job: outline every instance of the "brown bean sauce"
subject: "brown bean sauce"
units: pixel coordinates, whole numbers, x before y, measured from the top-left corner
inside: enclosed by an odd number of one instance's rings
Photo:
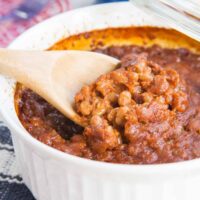
[[[117,103],[111,108],[116,108],[116,105],[124,106],[128,103],[140,106],[136,110],[132,111],[131,123],[125,124],[122,118],[117,119],[116,114],[110,114],[111,124],[118,132],[109,132],[106,123],[98,121],[98,117],[93,119],[92,125],[100,123],[103,124],[93,131],[92,126],[85,130],[65,117],[38,95],[21,85],[18,85],[15,96],[17,112],[20,120],[29,133],[38,140],[50,146],[66,153],[89,159],[115,163],[138,164],[143,164],[166,163],[188,160],[200,157],[200,78],[200,55],[194,53],[185,48],[165,48],[155,45],[148,47],[128,44],[130,45],[114,45],[106,47],[101,46],[93,48],[94,51],[106,54],[117,58],[121,60],[121,71],[123,67],[131,66],[135,68],[133,64],[137,58],[145,55],[146,66],[152,65],[159,66],[159,74],[157,71],[153,74],[154,86],[147,90],[138,88],[138,94],[134,95],[125,89],[120,89],[120,96]],[[168,87],[173,91],[173,96],[166,97]],[[158,101],[162,101],[163,95],[169,102],[161,105]],[[79,106],[79,111],[88,115],[91,111],[84,109],[81,111]],[[162,76],[164,72],[170,78],[165,80]],[[133,125],[134,117],[137,116],[137,123]],[[171,88],[170,83],[172,85],[176,84],[176,87]],[[176,82],[178,76],[180,83]],[[111,95],[109,98],[116,98]],[[119,114],[124,113],[123,109]],[[108,108],[109,112],[112,111]]]

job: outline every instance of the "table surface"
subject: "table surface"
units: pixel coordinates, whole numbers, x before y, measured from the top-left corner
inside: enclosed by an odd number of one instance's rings
[[[72,8],[72,4],[71,6],[69,0],[0,0],[0,47],[5,47],[16,37],[30,27],[39,22],[51,16],[68,10]],[[0,200],[35,200],[28,188],[24,185],[23,181],[18,172],[12,141],[9,129],[6,127],[2,121],[0,121]],[[73,6],[83,6],[82,0],[76,0],[73,2]],[[109,2],[114,2],[114,0],[95,0],[90,2],[102,3]],[[80,5],[78,1],[82,2]]]

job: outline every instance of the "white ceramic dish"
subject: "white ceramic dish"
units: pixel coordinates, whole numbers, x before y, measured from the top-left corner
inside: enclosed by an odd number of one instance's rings
[[[15,82],[2,76],[0,78],[0,112],[11,130],[19,168],[24,181],[35,197],[39,200],[138,200],[200,200],[200,194],[199,186],[200,182],[200,159],[178,163],[157,165],[129,165],[111,164],[84,159],[63,153],[41,143],[35,139],[23,128],[18,119],[14,109],[13,97]],[[94,6],[68,12],[52,18],[34,27],[23,34],[11,44],[10,48],[25,49],[45,49],[51,46],[56,42],[61,39],[74,34],[91,30],[112,27],[117,27],[137,25],[145,25],[162,26],[162,24],[144,15],[129,3],[113,3],[111,4]]]

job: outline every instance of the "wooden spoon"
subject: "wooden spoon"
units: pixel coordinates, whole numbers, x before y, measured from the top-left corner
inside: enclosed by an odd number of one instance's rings
[[[74,110],[73,105],[75,95],[81,88],[81,87],[94,81],[101,75],[113,70],[119,62],[117,59],[101,54],[92,52],[82,51],[28,51],[16,50],[0,49],[0,73],[4,75],[8,75],[40,95],[42,97],[56,108],[68,118],[82,126],[85,126],[78,115]]]

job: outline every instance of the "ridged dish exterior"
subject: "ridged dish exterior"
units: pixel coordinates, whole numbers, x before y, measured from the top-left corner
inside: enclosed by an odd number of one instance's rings
[[[159,176],[155,176],[154,179],[150,178],[140,177],[144,180],[134,180],[134,176],[131,177],[132,181],[124,179],[124,177],[119,174],[115,176],[107,174],[100,175],[98,171],[94,172],[83,169],[79,166],[68,163],[58,161],[60,160],[52,159],[49,155],[39,154],[42,152],[37,152],[37,149],[33,149],[24,141],[18,138],[16,138],[14,133],[13,137],[15,148],[20,170],[22,173],[23,179],[29,188],[38,200],[199,200],[200,194],[199,186],[200,180],[200,175],[196,176],[191,174],[182,174],[182,178],[177,180],[171,179],[159,180]]]
[[[200,160],[198,159],[189,162],[170,164],[146,166],[121,165],[109,164],[87,160],[62,153],[41,143],[30,136],[20,123],[15,112],[13,101],[13,94],[15,82],[4,77],[0,77],[0,112],[4,118],[12,133],[14,146],[20,172],[25,183],[32,192],[37,200],[200,200]],[[162,26],[163,24],[144,15],[129,3],[112,3],[114,4],[101,5],[69,12],[62,14],[32,28],[17,39],[9,48],[22,49],[46,49],[61,39],[74,34],[96,29],[136,25],[145,25]]]

